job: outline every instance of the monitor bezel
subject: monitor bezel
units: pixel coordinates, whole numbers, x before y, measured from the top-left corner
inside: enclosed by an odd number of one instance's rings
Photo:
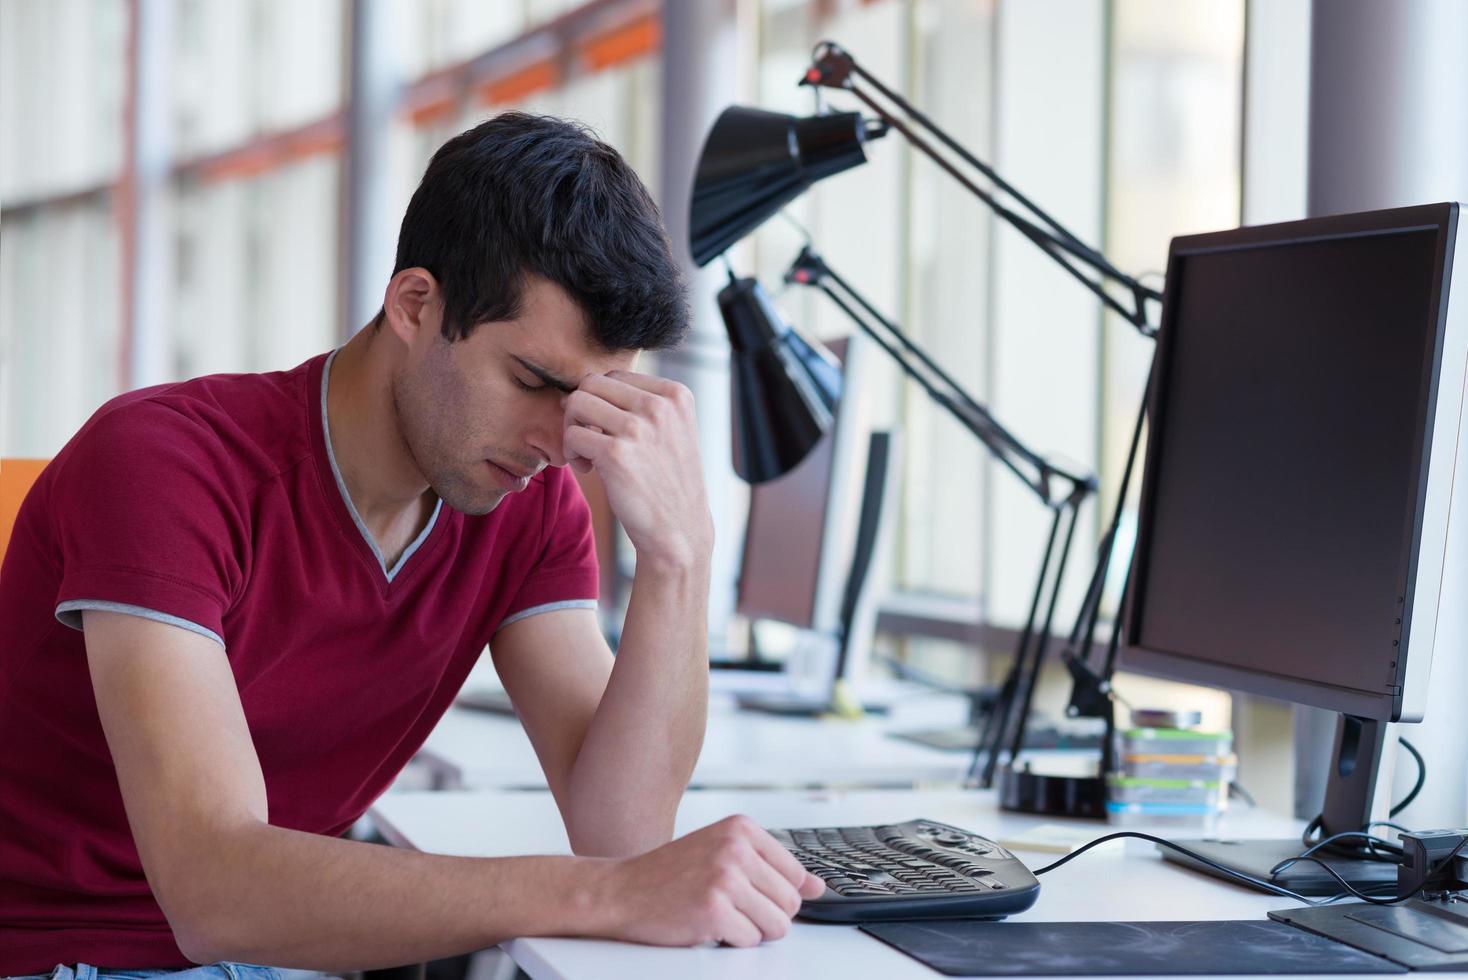
[[[1304,704],[1366,718],[1394,721],[1402,719],[1409,663],[1414,655],[1430,662],[1436,619],[1436,592],[1431,581],[1417,582],[1423,551],[1423,520],[1429,504],[1429,468],[1434,452],[1434,426],[1446,421],[1438,417],[1450,289],[1448,285],[1458,221],[1458,204],[1446,203],[1324,217],[1174,238],[1169,251],[1167,281],[1147,402],[1149,433],[1138,507],[1138,533],[1123,607],[1121,661],[1124,669]],[[1413,462],[1418,475],[1410,521],[1404,522],[1399,600],[1403,610],[1395,641],[1397,651],[1391,688],[1375,691],[1221,664],[1179,652],[1135,645],[1144,611],[1153,514],[1156,499],[1159,437],[1164,431],[1173,346],[1171,342],[1186,259],[1206,253],[1424,230],[1436,230],[1432,306],[1436,316],[1420,373],[1428,394],[1419,403],[1414,429]],[[1455,447],[1458,432],[1442,433]],[[1414,645],[1414,625],[1422,628]],[[1419,584],[1431,595],[1419,595]],[[1445,534],[1446,506],[1441,515]],[[1451,493],[1451,467],[1446,479]]]

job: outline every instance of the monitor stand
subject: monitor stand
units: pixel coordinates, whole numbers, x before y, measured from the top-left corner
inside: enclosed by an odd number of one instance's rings
[[[1370,821],[1379,764],[1385,740],[1385,722],[1341,714],[1338,719],[1333,758],[1321,821],[1320,837],[1363,828]],[[1344,891],[1339,882],[1317,864],[1304,860],[1273,876],[1270,872],[1276,864],[1302,853],[1308,847],[1300,840],[1214,840],[1187,842],[1188,848],[1231,870],[1262,879],[1306,896],[1327,896]],[[1315,853],[1356,888],[1365,891],[1394,889],[1398,875],[1396,864],[1359,859],[1346,853],[1324,849]],[[1162,848],[1165,859],[1241,884],[1247,884],[1172,850]]]

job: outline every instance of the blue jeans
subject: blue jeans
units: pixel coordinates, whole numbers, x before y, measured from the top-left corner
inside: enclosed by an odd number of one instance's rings
[[[231,962],[192,967],[182,970],[146,969],[99,970],[94,966],[79,963],[74,966],[59,965],[49,974],[15,978],[13,980],[148,980],[159,977],[166,977],[170,980],[280,980],[281,974],[273,968]]]

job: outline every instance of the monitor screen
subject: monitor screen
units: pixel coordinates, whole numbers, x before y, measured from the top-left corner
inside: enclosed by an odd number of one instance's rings
[[[1423,221],[1422,208],[1178,238],[1173,244],[1151,397],[1148,447],[1126,628],[1128,666],[1372,717],[1395,719],[1400,709],[1408,613],[1414,590],[1444,319],[1444,254],[1451,221]]]
[[[824,542],[832,493],[841,406],[836,407],[837,420],[804,460],[783,476],[752,487],[737,598],[737,613],[751,619],[770,619],[806,629],[818,627],[816,605],[822,574],[834,570]],[[833,355],[844,362],[846,342],[840,339],[826,345]]]

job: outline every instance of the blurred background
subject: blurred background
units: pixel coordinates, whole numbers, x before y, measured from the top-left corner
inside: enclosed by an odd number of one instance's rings
[[[103,401],[127,389],[208,373],[285,369],[344,341],[374,314],[391,271],[398,219],[430,155],[449,136],[510,107],[577,118],[622,152],[654,193],[685,260],[687,199],[698,148],[718,111],[736,102],[805,115],[816,109],[811,90],[797,87],[815,41],[834,38],[1123,270],[1160,284],[1171,237],[1308,214],[1312,20],[1309,0],[304,0],[0,0],[0,456],[51,457]],[[899,139],[872,145],[869,165],[816,187],[730,254],[737,268],[776,289],[807,228],[835,264],[1031,446],[1099,473],[1101,503],[1083,516],[1060,621],[1074,608],[1119,480],[1152,346]],[[1000,674],[1029,599],[1045,514],[1011,481],[999,477],[974,439],[889,366],[875,365],[861,395],[879,425],[902,428],[905,446],[892,554],[881,578],[878,649],[884,657],[969,685]],[[747,492],[729,465],[728,352],[713,300],[723,269],[690,276],[697,329],[685,348],[643,365],[689,383],[699,402],[707,474],[720,536],[713,609],[714,634],[737,648],[741,627],[732,613]],[[1263,801],[1288,807],[1289,709],[1138,678],[1122,678],[1135,700],[1194,704],[1238,731],[1243,779]],[[822,338],[850,333],[840,312],[810,293],[780,295],[790,319]],[[630,561],[591,485],[599,516],[607,600],[614,604]]]

